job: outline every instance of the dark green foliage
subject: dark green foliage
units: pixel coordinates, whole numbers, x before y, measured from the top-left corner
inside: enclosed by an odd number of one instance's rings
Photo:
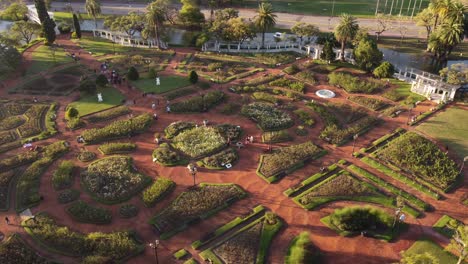
[[[192,112],[204,112],[217,105],[223,101],[227,96],[221,91],[210,91],[205,94],[198,96],[190,98],[184,101],[180,101],[172,105],[171,106],[171,111],[179,113]]]
[[[0,244],[0,263],[7,264],[25,263],[32,264],[49,264],[53,263],[40,256],[33,250],[23,241],[19,235],[15,234],[8,238],[5,242]]]
[[[74,219],[80,222],[90,223],[95,224],[108,224],[112,221],[112,216],[111,211],[103,208],[97,207],[92,206],[84,201],[78,200],[69,206],[66,210]]]
[[[375,230],[387,230],[392,226],[393,218],[382,210],[377,208],[369,207],[345,207],[347,208],[339,209],[335,210],[333,214],[330,215],[330,222],[336,227],[340,230],[345,231],[355,232]]]
[[[95,82],[97,86],[99,86],[103,87],[107,85],[108,84],[108,80],[106,76],[103,74],[99,74],[101,75],[98,75]]]
[[[384,61],[378,67],[374,69],[373,74],[376,78],[391,78],[393,75],[395,70],[393,65],[390,62]]]
[[[321,55],[320,56],[321,59],[326,61],[331,62],[336,58],[336,55],[333,50],[333,45],[330,41],[326,41],[324,44],[323,51]]]
[[[159,177],[153,183],[142,192],[141,197],[146,207],[153,207],[157,202],[162,200],[165,196],[171,192],[175,186],[175,183],[171,180],[167,178]]]
[[[36,9],[37,10],[37,14],[39,19],[41,23],[44,23],[45,20],[49,18],[50,18],[47,12],[47,8],[45,3],[44,0],[34,0]]]
[[[89,78],[85,78],[80,81],[79,89],[82,93],[83,92],[90,94],[94,94],[95,93],[97,88],[96,86],[96,82],[92,80]]]
[[[79,21],[76,14],[74,12],[73,17],[74,31],[76,34],[76,36],[79,40],[81,37],[81,29]]]
[[[65,112],[65,117],[66,119],[70,119],[77,118],[79,115],[79,113],[77,109],[73,107],[68,107],[66,113]]]
[[[296,237],[291,241],[287,254],[285,258],[285,264],[307,264],[320,263],[320,252],[314,246],[311,241],[309,237],[310,236],[308,232],[302,232]]]
[[[195,84],[198,82],[198,75],[195,71],[191,71],[189,75],[189,79],[190,83]]]
[[[42,24],[42,31],[46,40],[46,45],[50,45],[53,44],[56,39],[56,35],[55,30],[56,25],[53,19],[49,18],[47,18]]]
[[[300,69],[296,64],[292,64],[292,65],[287,67],[283,69],[283,73],[284,72],[291,75],[295,74],[300,71]]]
[[[80,195],[80,191],[75,189],[69,189],[62,191],[58,196],[58,202],[62,204],[64,204],[72,202],[78,199]]]
[[[383,58],[383,54],[377,47],[377,45],[374,40],[368,38],[364,38],[359,41],[358,45],[354,48],[354,56],[357,66],[361,69],[370,72],[379,65]]]
[[[150,68],[148,72],[148,78],[153,79],[155,79],[157,77],[157,73],[155,69],[154,68]]]
[[[52,176],[52,181],[53,185],[56,190],[63,189],[69,187],[73,184],[73,170],[76,166],[70,161],[62,161]]]
[[[187,164],[188,162],[187,160],[182,157],[176,152],[170,148],[168,144],[164,143],[157,148],[153,151],[152,158],[153,156],[153,161],[157,162],[165,166],[173,166]]]
[[[349,74],[339,72],[338,74],[334,72],[328,75],[330,85],[334,85],[340,87],[350,93],[362,93],[371,94],[378,90],[383,84],[377,80],[370,78],[364,80],[360,80],[359,77],[354,77]]]
[[[139,211],[139,208],[136,206],[132,204],[123,204],[119,209],[119,215],[123,218],[129,218],[133,217],[137,215]]]
[[[57,27],[60,33],[62,34],[66,34],[70,33],[71,29],[70,25],[66,23],[62,22],[63,23],[60,23]]]
[[[136,68],[132,66],[133,67],[130,67],[127,73],[127,77],[129,80],[133,80],[134,81],[139,79],[139,74]]]
[[[0,45],[0,59],[2,62],[0,65],[0,77],[2,76],[6,77],[6,75],[13,71],[17,69],[19,64],[21,63],[22,56],[21,55],[15,47],[7,45]]]

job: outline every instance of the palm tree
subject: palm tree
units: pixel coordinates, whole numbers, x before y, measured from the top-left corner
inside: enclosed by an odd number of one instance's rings
[[[264,47],[265,37],[265,32],[276,24],[276,21],[277,15],[273,13],[273,9],[271,4],[269,3],[261,3],[257,11],[257,15],[255,18],[255,22],[254,22],[257,28],[261,30],[262,34],[262,48]]]
[[[341,44],[341,51],[340,58],[343,62],[344,60],[344,52],[346,43],[353,38],[356,34],[359,28],[359,26],[357,23],[356,18],[348,14],[342,14],[341,17],[339,24],[336,27],[334,31],[335,37]]]
[[[440,22],[442,20],[446,18],[452,8],[453,4],[452,0],[433,0],[430,5],[432,5],[432,8],[434,12],[434,25],[433,29],[435,30]]]
[[[101,15],[101,5],[99,0],[86,0],[85,7],[86,12],[87,10],[88,15],[92,16],[95,22],[95,25],[97,29],[97,26],[96,17],[100,15]]]
[[[463,41],[464,33],[464,28],[463,24],[459,23],[447,23],[442,25],[439,37],[444,45],[444,56],[445,54],[444,60],[447,60],[453,49],[458,44]]]
[[[166,19],[166,13],[168,6],[168,1],[166,0],[157,0],[147,6],[146,21],[147,23],[150,28],[154,29],[154,35],[156,43],[156,48],[160,48],[161,29],[163,24]]]
[[[463,23],[465,18],[465,13],[467,13],[468,11],[468,6],[465,6],[463,3],[459,2],[454,2],[450,10],[448,12],[448,16],[447,16],[449,20],[455,23]]]

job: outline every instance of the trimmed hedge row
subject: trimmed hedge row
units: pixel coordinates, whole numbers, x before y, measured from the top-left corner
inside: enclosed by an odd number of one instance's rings
[[[78,200],[66,208],[66,212],[74,219],[79,222],[95,224],[110,224],[112,220],[112,215],[111,211],[100,207],[95,207],[81,200]]]
[[[111,108],[111,109],[96,113],[87,117],[86,118],[87,121],[91,123],[95,123],[109,120],[129,113],[132,111],[126,106],[119,106],[117,107]]]
[[[371,98],[363,96],[351,96],[347,99],[367,108],[372,110],[377,111],[382,109],[388,106],[389,105],[385,102],[381,100],[375,98]]]
[[[283,192],[284,195],[288,197],[294,196],[300,193],[306,189],[311,185],[318,182],[319,181],[324,180],[321,178],[327,177],[334,173],[338,168],[338,163],[337,165],[336,163],[331,165],[326,168],[326,172],[323,172],[317,173],[309,177],[308,178],[297,185],[289,188]]]
[[[354,77],[349,74],[338,72],[338,73],[334,72],[328,75],[329,83],[332,85],[343,88],[346,92],[351,93],[364,93],[371,94],[377,91],[379,88],[385,86],[381,81],[371,78],[367,78],[366,80],[362,80],[358,77]]]
[[[126,120],[122,120],[116,121],[102,128],[94,128],[83,131],[81,135],[85,141],[85,144],[92,144],[97,143],[103,141],[125,137],[131,136],[135,134],[144,132],[149,128],[153,121],[152,115],[146,113],[130,119]]]
[[[171,180],[166,178],[160,177],[159,176],[156,180],[141,193],[141,198],[143,202],[146,207],[153,207],[157,202],[162,200],[165,197],[172,192],[175,187],[176,183]]]
[[[120,142],[118,143],[107,143],[102,145],[98,147],[98,149],[102,154],[107,155],[118,154],[131,152],[137,148],[137,145],[133,143],[126,143]]]
[[[186,100],[177,102],[171,105],[170,108],[171,112],[178,113],[191,113],[204,112],[221,103],[227,96],[221,91],[211,91],[206,94],[189,98]]]
[[[285,142],[291,140],[292,138],[289,134],[287,130],[281,130],[277,131],[268,131],[263,133],[262,136],[262,142],[265,143],[276,143]]]
[[[70,161],[62,161],[52,176],[52,183],[54,187],[55,190],[59,190],[64,189],[70,187],[73,183],[73,171],[75,167],[74,163]]]

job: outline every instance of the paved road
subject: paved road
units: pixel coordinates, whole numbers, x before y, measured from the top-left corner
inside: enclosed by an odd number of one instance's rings
[[[318,16],[282,13],[277,13],[278,19],[278,27],[285,28],[289,28],[297,22],[304,22],[313,24],[318,26],[321,31],[331,31],[337,23],[339,19],[335,17],[331,19],[327,16]],[[131,5],[120,3],[106,2],[102,4],[102,10],[103,14],[126,14],[131,11],[145,12],[146,4],[131,4]],[[409,21],[401,22],[407,30],[405,37],[414,37],[425,38],[425,33],[424,28],[415,25],[414,22]],[[358,19],[360,26],[368,28],[370,32],[375,32],[376,22],[375,20],[367,18]],[[384,36],[400,36],[398,22],[394,22],[394,28],[381,34]],[[255,16],[255,11],[250,9],[240,9],[240,16],[249,19],[253,19]],[[54,2],[51,9],[56,11],[63,10],[67,4],[63,2]],[[84,4],[80,3],[72,3],[73,10],[79,10],[80,12],[84,12]],[[202,11],[205,15],[205,17],[209,17],[209,9],[202,9]]]

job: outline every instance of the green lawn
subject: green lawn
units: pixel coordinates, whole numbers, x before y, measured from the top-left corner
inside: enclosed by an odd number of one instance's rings
[[[82,48],[87,51],[92,53],[93,56],[100,56],[108,54],[114,54],[114,47],[116,53],[125,53],[130,52],[133,48],[119,45],[120,44],[113,44],[113,42],[104,38],[96,37],[83,36],[80,40],[77,41]]]
[[[76,108],[81,116],[87,115],[93,113],[107,109],[115,106],[120,105],[124,97],[117,89],[108,87],[106,88],[98,88],[96,94],[90,95],[85,95],[79,100],[68,105]],[[99,103],[97,100],[97,93],[102,93],[103,98],[103,102]]]
[[[59,21],[67,21],[67,20],[71,21],[72,19],[72,13],[68,12],[53,12],[54,20]],[[86,13],[78,13],[79,19],[87,20],[88,19],[93,19],[93,17],[92,17]],[[106,15],[101,15],[97,17],[97,19],[101,19],[105,18]]]
[[[356,16],[373,16],[375,13],[377,0],[337,0],[333,1],[329,0],[270,0],[275,11],[293,13],[310,14],[328,16],[332,15],[332,9],[335,16],[345,12]],[[242,7],[256,8],[258,5],[258,0],[244,0],[242,3]],[[408,9],[407,3],[403,8],[402,15],[410,15],[412,10],[412,4],[411,6],[409,14],[407,13]],[[379,7],[379,11],[383,12],[385,5],[385,1],[380,1]],[[392,13],[398,15],[400,9],[398,5],[397,9],[394,7]],[[423,0],[422,8],[427,6],[430,0]],[[387,12],[388,13],[390,9],[390,1],[388,1]],[[333,9],[333,3],[335,3],[334,10]]]
[[[457,107],[451,107],[446,110],[438,113],[433,117],[424,122],[416,128],[418,130],[429,135],[430,136],[447,145],[452,150],[456,152],[460,158],[462,158],[468,155],[468,139],[467,135],[468,127],[468,122],[466,122],[468,111],[462,109]]]
[[[395,90],[399,96],[401,96],[402,100],[398,101],[403,105],[408,105],[413,104],[418,101],[422,101],[426,100],[426,98],[420,95],[411,92],[411,84],[404,81],[401,81],[397,79],[390,79],[390,83],[393,85],[397,85],[396,86]]]
[[[437,244],[430,240],[428,240],[422,239],[424,240],[419,240],[414,243],[410,248],[403,253],[405,255],[419,254],[423,253],[428,252],[432,255],[439,260],[439,263],[448,264],[453,264],[457,263],[457,259],[455,256],[448,252],[443,250],[444,249]]]
[[[59,65],[65,63],[71,62],[73,61],[71,57],[67,56],[63,49],[56,47],[55,50],[55,62],[54,57],[52,49],[48,46],[42,45],[35,50],[32,54],[32,62],[29,68],[27,69],[26,74],[28,75],[32,74],[36,74],[42,71],[48,70],[48,69]]]
[[[144,78],[140,78],[140,79],[136,81],[132,81],[132,84],[139,89],[144,92],[153,92],[158,94],[163,93],[190,85],[187,77],[175,76],[161,76],[160,81],[161,85],[157,86],[156,85],[155,79]]]

